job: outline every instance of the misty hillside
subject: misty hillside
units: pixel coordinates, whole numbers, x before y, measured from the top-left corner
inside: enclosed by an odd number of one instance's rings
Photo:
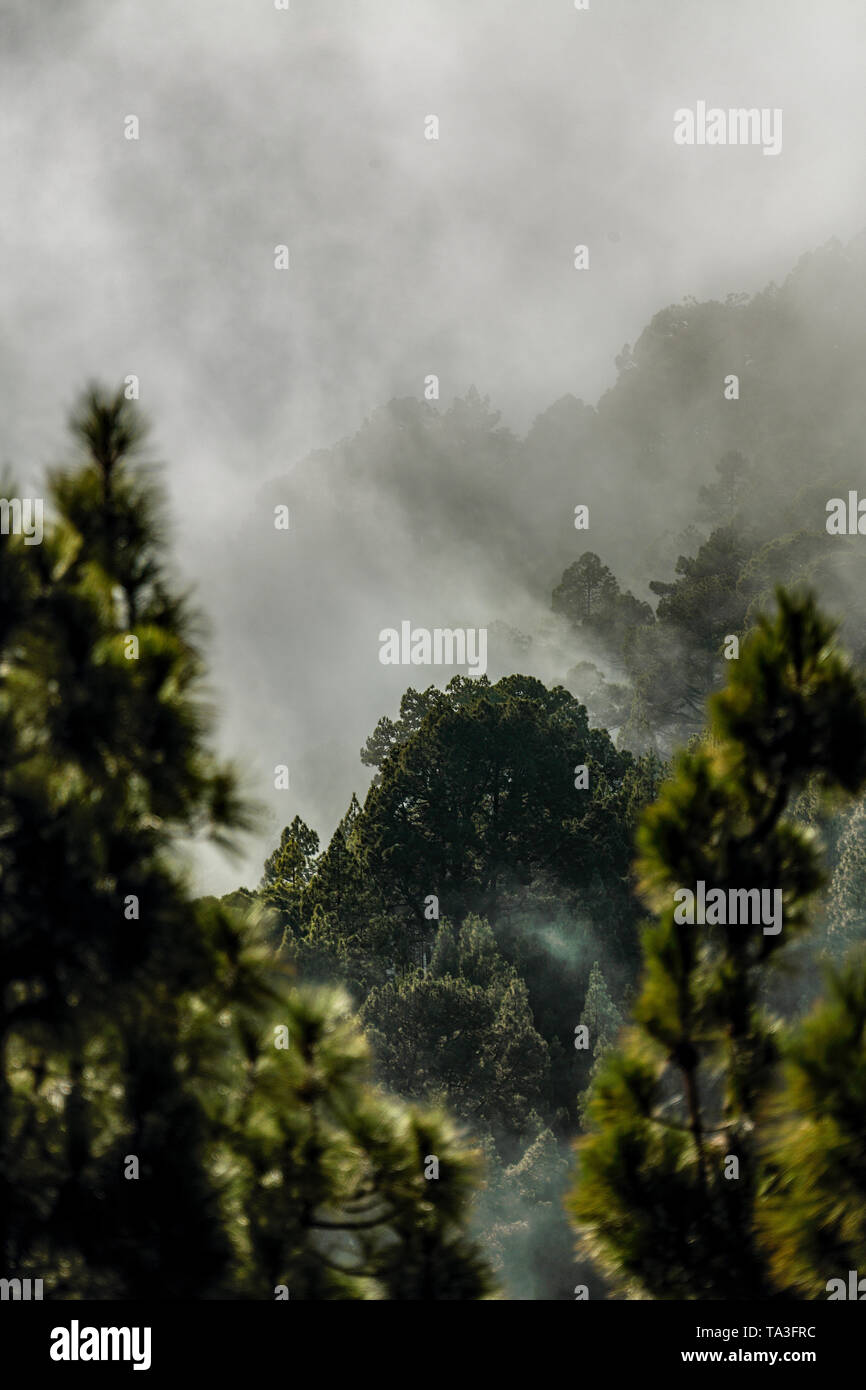
[[[689,301],[662,309],[617,359],[618,381],[593,408],[568,395],[540,414],[522,442],[502,427],[496,406],[474,389],[449,407],[406,398],[379,409],[352,438],[314,454],[263,490],[264,500],[287,500],[296,507],[299,547],[326,528],[342,538],[347,564],[363,563],[368,574],[400,568],[404,556],[429,575],[457,566],[494,575],[496,583],[519,581],[542,601],[573,554],[572,513],[577,501],[590,504],[592,543],[632,587],[662,575],[647,575],[640,539],[649,547],[694,520],[696,487],[711,480],[714,462],[730,450],[745,453],[760,481],[752,496],[755,522],[770,502],[774,527],[781,512],[795,525],[809,523],[797,496],[818,474],[854,486],[849,455],[862,441],[866,414],[862,383],[866,354],[866,232],[844,248],[836,242],[804,256],[783,282],[751,297],[732,293],[724,303]],[[737,408],[723,398],[724,379],[733,372],[741,379]],[[377,522],[397,549],[374,543]]]
[[[221,535],[216,593],[225,627],[263,639],[240,643],[252,697],[261,709],[262,728],[274,729],[274,707],[292,776],[292,806],[328,834],[352,793],[367,784],[356,753],[377,717],[394,710],[412,672],[378,664],[378,633],[407,619],[428,626],[488,626],[491,676],[519,669],[552,681],[589,655],[618,681],[625,676],[617,653],[591,647],[551,613],[551,595],[565,568],[587,549],[597,554],[635,598],[656,606],[651,581],[671,581],[679,554],[694,555],[714,526],[729,519],[724,504],[701,499],[723,457],[736,451],[748,466],[736,507],[751,547],[802,531],[824,534],[826,500],[866,481],[859,441],[866,435],[866,240],[864,233],[845,247],[834,241],[802,258],[784,281],[750,297],[733,293],[724,302],[686,303],[662,309],[617,358],[617,384],[593,407],[570,395],[550,404],[521,440],[503,425],[496,405],[475,389],[448,404],[403,397],[375,410],[353,436],[312,454],[262,489],[230,539]],[[848,592],[860,593],[859,560],[821,546],[822,573],[811,576],[836,612],[848,611]],[[770,568],[752,562],[752,598],[788,576],[776,556]],[[291,531],[274,533],[267,518],[278,503],[290,506]],[[589,530],[574,530],[574,508],[589,505]],[[725,378],[739,376],[739,401],[725,400]],[[453,672],[431,672],[440,685]]]

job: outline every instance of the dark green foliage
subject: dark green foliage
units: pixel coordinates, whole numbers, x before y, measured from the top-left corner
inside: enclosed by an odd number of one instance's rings
[[[779,592],[777,617],[761,620],[731,669],[727,687],[711,700],[708,741],[679,756],[673,776],[644,816],[638,836],[640,887],[657,920],[645,930],[643,985],[633,1011],[635,1027],[602,1064],[589,1104],[590,1132],[579,1144],[580,1170],[570,1209],[590,1248],[620,1288],[640,1296],[692,1298],[767,1297],[775,1290],[771,1268],[755,1227],[768,1177],[759,1139],[762,1112],[776,1074],[777,1024],[761,1005],[761,983],[782,949],[806,924],[808,902],[824,881],[816,848],[804,827],[785,815],[806,786],[855,791],[866,779],[866,708],[859,683],[834,644],[834,630],[809,599]],[[766,934],[757,926],[710,927],[677,922],[673,894],[678,888],[695,886],[700,879],[713,888],[767,888],[782,891],[784,928],[779,935]],[[724,1175],[730,1157],[739,1160],[738,1178]]]
[[[296,815],[291,825],[283,829],[279,845],[265,861],[260,890],[261,901],[273,912],[282,930],[282,938],[299,931],[303,914],[303,890],[314,874],[319,843],[318,835]]]
[[[273,1298],[276,1284],[288,1284],[292,1298],[485,1298],[493,1286],[475,1243],[465,1235],[469,1201],[480,1174],[478,1155],[464,1147],[447,1117],[388,1101],[371,1086],[367,1048],[342,997],[297,990],[269,940],[261,905],[244,889],[224,900],[192,901],[177,862],[177,843],[195,833],[229,845],[252,820],[231,769],[212,757],[196,620],[166,574],[158,492],[150,469],[136,457],[145,432],[134,405],[93,389],[73,418],[76,464],[53,475],[50,497],[56,515],[40,546],[26,547],[18,536],[0,537],[0,589],[5,597],[0,642],[0,1236],[4,1274],[43,1279],[48,1297],[130,1299]],[[265,894],[297,894],[312,870],[316,839],[298,820],[265,870]],[[424,1177],[430,1153],[441,1163],[437,1184]]]
[[[416,970],[373,990],[360,1012],[360,1020],[375,1052],[383,1079],[402,1095],[419,1098],[437,1096],[456,1114],[475,1123],[475,1127],[510,1136],[521,1134],[531,1113],[549,1104],[548,1085],[549,1058],[546,1044],[535,1030],[525,985],[499,953],[488,923],[469,916],[458,930],[445,923],[440,928],[428,973]]]
[[[743,634],[747,600],[737,587],[741,571],[752,550],[735,527],[715,530],[693,559],[681,555],[676,564],[677,579],[670,583],[652,582],[649,587],[660,596],[655,625],[638,630],[626,651],[626,664],[634,689],[634,703],[621,737],[627,746],[669,749],[674,741],[685,741],[703,728],[705,699],[722,681],[728,663],[723,659],[724,637]]]
[[[566,618],[574,629],[590,640],[599,650],[606,651],[616,658],[621,658],[635,628],[653,624],[653,614],[649,604],[639,601],[630,593],[622,593],[612,571],[592,552],[586,552],[566,569],[552,596],[552,610]]]
[[[543,1211],[544,1239],[499,1189],[503,1174],[520,1161],[545,1126],[560,1137],[573,1126],[586,1073],[572,1043],[593,960],[605,949],[616,989],[631,980],[637,944],[630,872],[631,838],[641,809],[654,795],[662,772],[658,760],[617,752],[605,732],[590,729],[586,711],[566,692],[517,675],[499,681],[455,677],[444,691],[406,692],[397,724],[382,719],[367,746],[367,760],[379,769],[363,808],[354,801],[296,900],[299,915],[289,920],[284,949],[305,979],[342,979],[354,995],[381,1081],[403,1097],[447,1106],[486,1144],[494,1167],[487,1208],[498,1215],[484,1231],[485,1249],[506,1270],[510,1292],[531,1287],[551,1297],[571,1297],[572,1261],[558,1195],[536,1202],[536,1218]],[[575,768],[582,763],[589,768],[589,788],[575,788]],[[545,1276],[544,1249],[559,1252]],[[502,1201],[512,1215],[501,1220]]]
[[[828,971],[826,996],[784,1046],[784,1087],[773,1103],[764,1154],[768,1177],[756,1219],[776,1283],[796,1298],[825,1298],[829,1280],[842,1278],[847,1284],[848,1270],[866,1270],[866,1156],[862,1139],[866,1109],[866,959],[861,948],[844,968]]]
[[[623,1023],[622,1015],[610,996],[601,970],[596,960],[591,970],[583,1008],[578,1022],[587,1028],[590,1046],[586,1056],[590,1064],[587,1069],[587,1080],[591,1081],[598,1071],[601,1061],[614,1043]],[[590,1093],[588,1087],[581,1092],[580,1105],[582,1119]]]
[[[498,1163],[494,1151],[488,1157],[488,1183],[479,1203],[478,1222],[498,1276],[506,1283],[511,1299],[572,1300],[574,1285],[583,1278],[584,1271],[575,1265],[567,1226],[563,1219],[562,1202],[567,1183],[569,1167],[567,1150],[549,1128],[541,1130],[518,1160],[509,1164]]]
[[[605,903],[605,917],[624,957],[631,949],[628,836],[621,810],[630,793],[635,770],[631,755],[617,752],[604,732],[589,729],[586,711],[560,687],[551,691],[532,678],[513,676],[492,685],[484,678],[472,682],[459,678],[431,704],[414,734],[386,758],[379,783],[371,789],[358,826],[359,853],[386,906],[420,937],[427,931],[423,909],[429,893],[439,896],[441,911],[457,921],[473,911],[494,921],[506,903],[543,873],[553,873],[567,890],[580,891],[583,901]],[[589,767],[589,789],[576,791],[574,769],[579,763]]]

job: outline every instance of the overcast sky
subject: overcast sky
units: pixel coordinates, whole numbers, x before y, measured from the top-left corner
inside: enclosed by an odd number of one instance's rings
[[[686,296],[717,297],[784,279],[800,255],[834,236],[845,241],[863,228],[866,18],[863,0],[592,0],[587,13],[568,0],[293,0],[287,13],[266,0],[0,0],[1,456],[30,484],[60,452],[68,407],[86,380],[137,374],[173,495],[179,559],[215,623],[213,654],[224,746],[244,756],[250,680],[237,656],[245,636],[207,602],[224,581],[225,536],[257,487],[356,428],[368,411],[397,395],[420,395],[425,374],[438,373],[444,403],[474,383],[517,433],[566,391],[593,403],[615,378],[614,357],[660,307]],[[673,112],[702,100],[714,105],[783,109],[783,149],[775,159],[754,148],[683,149],[673,144]],[[575,273],[572,248],[590,245],[591,272]],[[274,271],[274,245],[290,246],[291,270]],[[229,867],[206,881],[221,891],[240,877]],[[256,715],[278,727],[280,713],[269,696]],[[439,116],[440,140],[424,139],[425,116]],[[124,139],[124,118],[139,117],[140,140]]]

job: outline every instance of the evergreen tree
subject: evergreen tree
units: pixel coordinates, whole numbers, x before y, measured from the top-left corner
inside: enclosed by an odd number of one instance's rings
[[[474,1244],[463,1234],[478,1163],[444,1118],[388,1102],[371,1087],[366,1049],[341,1000],[297,991],[266,939],[260,908],[191,898],[177,857],[180,842],[198,834],[228,846],[252,820],[233,771],[211,755],[197,620],[168,577],[159,492],[151,468],[140,457],[145,431],[135,405],[93,388],[71,421],[79,458],[50,478],[54,519],[37,547],[0,535],[0,1181],[0,1251],[9,1276],[43,1278],[50,1297],[117,1298],[273,1297],[278,1282],[300,1297],[395,1296],[397,1265],[406,1260],[408,1297],[485,1297],[492,1285]],[[435,1201],[424,1173],[427,1152],[439,1154],[441,1174]]]
[[[757,1224],[776,1284],[794,1298],[818,1299],[832,1296],[831,1280],[842,1280],[847,1288],[849,1270],[866,1273],[866,1156],[862,1139],[866,1113],[866,960],[862,948],[841,968],[828,967],[826,996],[784,1045],[784,1085],[773,1103],[763,1157],[768,1175],[762,1200],[757,1209]]]
[[[260,889],[261,901],[274,912],[281,931],[283,940],[299,932],[303,918],[303,892],[314,873],[319,844],[318,835],[296,814],[290,826],[283,828],[279,845],[265,861]]]
[[[497,1165],[495,1153],[487,1160],[490,1177],[481,1199],[479,1214],[484,1223],[485,1243],[491,1250],[496,1272],[506,1284],[509,1297],[517,1299],[571,1300],[577,1275],[567,1223],[562,1220],[562,1202],[569,1176],[568,1150],[547,1127],[540,1130],[517,1161],[502,1167]]]
[[[834,631],[810,598],[780,594],[776,618],[762,619],[731,669],[728,687],[711,700],[708,740],[678,758],[675,774],[645,814],[638,837],[640,888],[658,920],[645,931],[643,983],[626,1040],[603,1060],[589,1107],[590,1131],[579,1144],[580,1172],[571,1200],[572,1215],[592,1252],[619,1287],[636,1296],[693,1298],[766,1297],[775,1289],[767,1253],[755,1232],[768,1173],[759,1142],[763,1106],[776,1074],[777,1026],[762,1004],[761,985],[787,943],[805,927],[808,901],[822,881],[817,849],[808,831],[785,814],[806,783],[855,793],[866,777],[866,709],[858,681],[833,643]],[[698,926],[678,918],[674,894],[701,882],[718,890],[764,889],[781,891],[783,930],[769,935],[756,925]]]
[[[579,1023],[587,1028],[591,1045],[589,1075],[590,1081],[596,1074],[602,1059],[613,1044],[622,1025],[622,1016],[610,996],[599,963],[595,960],[591,970],[583,1008]],[[590,1093],[588,1087],[579,1098],[580,1113],[583,1118]]]
[[[457,921],[475,913],[492,921],[545,874],[557,880],[562,894],[573,893],[587,915],[598,913],[621,961],[635,960],[634,904],[628,879],[630,846],[629,809],[636,782],[645,780],[630,754],[618,752],[605,732],[590,728],[586,710],[560,686],[550,691],[533,677],[510,676],[492,685],[484,679],[452,681],[431,703],[416,730],[388,754],[357,823],[357,850],[383,910],[401,924],[405,951],[413,945],[416,963],[432,932],[424,908],[430,893],[439,897],[441,910]],[[575,766],[587,767],[587,785],[575,787]]]
[[[649,588],[660,597],[654,625],[635,629],[623,655],[635,692],[634,708],[621,739],[627,746],[650,747],[664,752],[675,743],[683,743],[703,730],[706,698],[722,684],[727,663],[723,657],[724,638],[744,632],[748,599],[740,585],[741,574],[754,549],[754,542],[732,525],[716,528],[693,557],[681,556],[676,560],[676,578],[673,582],[650,581]]]
[[[583,1009],[580,1018],[580,1023],[588,1028],[592,1047],[593,1061],[599,1061],[614,1040],[623,1020],[610,996],[599,964],[596,960],[592,966]]]
[[[612,571],[593,552],[586,552],[565,570],[552,596],[552,607],[554,612],[563,613],[576,627],[586,624],[612,607],[619,593],[619,586]]]
[[[565,616],[574,628],[593,638],[598,646],[619,660],[631,639],[632,629],[654,623],[652,610],[648,604],[637,599],[629,592],[622,592],[612,571],[593,552],[585,552],[579,559],[567,567],[552,595],[552,610]]]
[[[427,975],[417,968],[373,990],[361,1009],[360,1020],[370,1040],[383,1081],[405,1096],[440,1100],[458,1115],[499,1134],[525,1131],[536,1108],[546,1107],[549,1061],[546,1043],[535,1029],[525,984],[499,953],[488,923],[472,916],[458,929],[443,921]]]
[[[267,890],[275,885],[286,886],[296,891],[309,882],[315,871],[315,860],[319,847],[319,836],[304,823],[300,816],[296,814],[290,826],[284,828],[277,848],[265,861],[261,888]]]

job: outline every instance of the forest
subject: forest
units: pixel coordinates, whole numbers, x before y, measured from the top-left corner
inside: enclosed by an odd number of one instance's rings
[[[174,572],[164,489],[150,453],[147,414],[115,384],[87,386],[71,418],[65,461],[48,471],[42,544],[3,526],[0,548],[0,1214],[5,1270],[63,1299],[561,1300],[826,1298],[830,1282],[866,1263],[866,563],[858,527],[828,525],[833,500],[864,490],[864,238],[805,255],[780,288],[663,308],[617,360],[617,383],[593,408],[570,396],[553,404],[519,440],[475,390],[446,408],[407,398],[382,406],[355,435],[261,490],[264,512],[286,499],[303,518],[291,572],[304,571],[304,623],[323,622],[381,543],[371,519],[383,494],[417,520],[395,548],[421,592],[427,544],[455,571],[472,544],[502,606],[468,615],[490,631],[486,674],[443,671],[401,689],[340,775],[357,783],[323,835],[300,812],[287,819],[254,880],[223,894],[195,894],[181,848],[205,840],[230,854],[262,821],[245,769],[217,753],[203,610]],[[698,886],[778,894],[782,926],[680,920],[675,894]],[[325,539],[348,527],[340,574],[324,574]],[[256,544],[252,521],[226,544],[230,559]],[[719,385],[736,368],[744,388],[736,409]],[[274,554],[262,551],[255,586],[274,583]],[[11,471],[1,483],[5,498],[21,495]],[[317,671],[297,699],[316,702]],[[333,499],[354,496],[350,519]]]

